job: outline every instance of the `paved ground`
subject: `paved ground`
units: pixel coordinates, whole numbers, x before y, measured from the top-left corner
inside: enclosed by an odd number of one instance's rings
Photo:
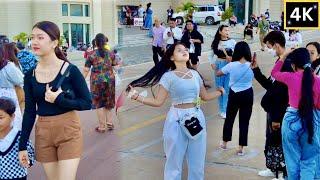
[[[163,180],[163,169],[165,160],[162,143],[162,131],[165,115],[170,105],[169,101],[160,108],[155,108],[144,106],[128,100],[125,105],[120,111],[118,116],[114,115],[116,127],[114,131],[103,134],[98,134],[94,132],[94,128],[97,124],[96,114],[92,111],[80,112],[84,136],[84,153],[80,164],[77,179],[80,180]],[[221,140],[222,132],[223,120],[217,116],[217,101],[215,100],[206,103],[202,107],[206,117],[208,137],[207,144],[207,151],[205,173],[205,179],[212,180],[263,180],[272,178],[262,178],[257,176],[257,172],[265,166],[263,153],[266,116],[260,105],[261,98],[265,91],[254,81],[254,88],[255,98],[249,132],[249,146],[245,149],[246,155],[242,157],[235,156],[235,152],[238,141],[238,122],[235,123],[233,140],[229,145],[230,149],[226,151],[219,150],[218,145]],[[126,66],[123,76],[122,86],[119,91],[127,84],[134,79],[140,76],[153,66],[153,62],[139,65]],[[267,52],[262,52],[258,51],[258,62],[264,73],[269,74],[275,58],[270,56]],[[199,70],[208,82],[212,85],[211,70],[207,60],[207,53],[203,53]],[[45,179],[43,171],[38,162],[30,171],[30,180],[40,180]],[[310,31],[304,33],[303,37],[305,42],[314,41],[320,41],[320,31]],[[250,44],[252,51],[256,51],[260,48],[257,43]],[[183,179],[187,178],[187,171],[184,167]],[[82,61],[77,63],[81,66]]]

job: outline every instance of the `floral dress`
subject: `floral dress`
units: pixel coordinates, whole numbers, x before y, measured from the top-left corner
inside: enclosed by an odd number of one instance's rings
[[[93,109],[104,108],[110,109],[114,108],[115,104],[115,75],[114,75],[112,66],[116,64],[115,60],[115,56],[110,51],[106,51],[105,58],[103,58],[99,55],[99,51],[95,50],[92,54],[90,54],[86,60],[85,65],[85,67],[90,68],[91,68],[90,84],[90,88],[92,97],[92,103]]]

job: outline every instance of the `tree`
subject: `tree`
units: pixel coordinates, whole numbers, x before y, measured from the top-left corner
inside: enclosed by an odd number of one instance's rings
[[[192,15],[194,11],[195,10],[196,10],[195,4],[193,2],[187,1],[189,2],[184,3],[180,6],[177,8],[177,12],[179,12],[183,11],[187,12],[185,16],[186,19],[188,16],[192,16]]]
[[[224,21],[230,19],[233,15],[233,11],[232,7],[228,7],[224,12],[222,15],[222,21]]]
[[[14,42],[15,41],[18,41],[22,43],[24,45],[26,45],[28,41],[28,34],[24,32],[22,32],[17,35],[13,37]]]

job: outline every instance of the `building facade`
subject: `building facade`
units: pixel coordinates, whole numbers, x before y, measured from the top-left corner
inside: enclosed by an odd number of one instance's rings
[[[31,33],[32,27],[36,22],[46,20],[54,22],[59,26],[61,33],[65,38],[70,46],[76,46],[83,43],[89,44],[96,34],[102,32],[109,38],[110,46],[118,45],[118,28],[120,27],[122,15],[122,9],[124,6],[137,7],[141,4],[145,9],[148,2],[152,2],[153,15],[163,21],[166,21],[166,11],[171,5],[174,10],[187,0],[98,0],[15,0],[0,0],[0,34],[4,34],[11,38],[21,32]],[[258,15],[265,12],[266,8],[270,10],[271,20],[280,20],[280,16],[283,8],[283,0],[272,0],[268,1],[264,0],[189,0],[198,5],[203,4],[222,4],[225,8],[232,6],[236,15],[240,17],[237,18],[244,21],[253,13]]]
[[[17,0],[13,1],[5,0],[1,0],[0,5],[1,9],[0,14],[0,34],[6,34],[10,39],[21,32],[31,33],[32,27],[36,22],[43,21],[45,20],[54,22],[59,26],[61,33],[65,38],[70,46],[76,47],[79,44],[83,43],[88,44],[95,35],[96,34],[101,32],[109,36],[110,44],[115,45],[117,37],[116,24],[117,20],[114,14],[116,13],[115,0],[53,0],[49,1],[37,0]]]

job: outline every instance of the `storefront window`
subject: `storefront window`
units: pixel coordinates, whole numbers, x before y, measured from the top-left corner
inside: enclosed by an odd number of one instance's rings
[[[73,16],[83,16],[83,12],[82,5],[80,4],[70,4],[70,15]]]
[[[62,4],[62,16],[68,16],[68,4]]]

